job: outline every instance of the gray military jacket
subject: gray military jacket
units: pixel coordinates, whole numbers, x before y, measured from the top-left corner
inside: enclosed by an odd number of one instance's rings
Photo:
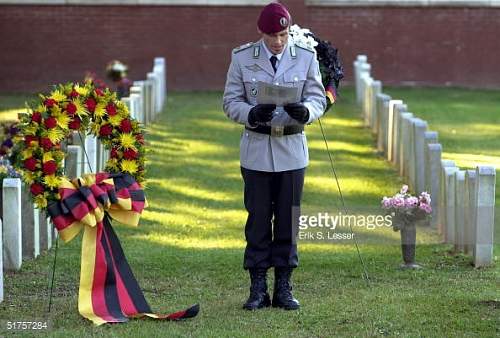
[[[291,39],[284,51],[275,73],[263,47],[263,39],[255,43],[242,46],[233,50],[231,63],[228,71],[223,100],[223,109],[226,115],[236,122],[251,127],[248,123],[248,114],[252,107],[257,104],[257,83],[260,81],[299,88],[297,102],[301,102],[308,108],[310,115],[307,125],[322,116],[326,107],[325,91],[321,79],[318,62],[314,51],[294,45]],[[304,168],[308,165],[309,159],[306,136],[304,132],[285,136],[271,136],[244,129],[240,141],[240,163],[242,167],[258,171],[275,172]],[[273,127],[301,124],[286,113],[282,107],[277,107],[272,120],[266,124]]]

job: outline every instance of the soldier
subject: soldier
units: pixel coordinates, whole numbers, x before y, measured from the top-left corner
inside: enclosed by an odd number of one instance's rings
[[[299,46],[288,40],[291,17],[287,9],[280,3],[270,3],[261,10],[257,26],[262,37],[258,42],[247,44],[233,50],[231,63],[229,67],[223,100],[223,108],[226,115],[236,122],[245,125],[240,142],[240,157],[241,171],[244,182],[244,202],[248,215],[245,228],[246,246],[244,257],[244,268],[249,270],[251,284],[250,295],[242,308],[250,310],[270,306],[271,302],[267,289],[266,277],[268,268],[274,267],[275,279],[272,306],[290,310],[299,308],[299,303],[291,293],[291,272],[298,264],[296,229],[292,226],[298,224],[305,169],[308,164],[308,150],[304,127],[322,116],[326,107],[325,91],[321,81],[319,66],[314,50]],[[258,85],[260,81],[272,84],[299,88],[296,101],[279,108],[271,104],[257,104]]]

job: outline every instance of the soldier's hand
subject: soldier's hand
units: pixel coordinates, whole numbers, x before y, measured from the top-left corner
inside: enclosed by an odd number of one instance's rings
[[[258,104],[251,109],[248,116],[248,121],[250,125],[256,125],[258,122],[263,123],[267,122],[271,120],[273,116],[273,112],[276,108],[276,104]]]
[[[309,112],[308,108],[303,105],[302,103],[291,103],[293,104],[288,104],[284,106],[284,110],[288,113],[289,116],[301,123],[306,123],[309,119]]]

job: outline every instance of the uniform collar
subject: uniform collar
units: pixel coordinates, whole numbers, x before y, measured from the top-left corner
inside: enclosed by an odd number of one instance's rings
[[[282,52],[279,54],[273,54],[267,47],[263,39],[262,41],[262,45],[264,50],[265,50],[267,57],[267,59],[270,59],[273,55],[277,57],[279,63],[280,60],[281,62],[281,59],[285,51],[288,47],[288,44],[284,47]]]

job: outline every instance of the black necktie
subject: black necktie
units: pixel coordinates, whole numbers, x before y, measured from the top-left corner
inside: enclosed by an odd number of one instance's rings
[[[270,61],[275,72],[276,72],[276,64],[278,59],[277,58],[274,54],[272,57],[271,55]]]

